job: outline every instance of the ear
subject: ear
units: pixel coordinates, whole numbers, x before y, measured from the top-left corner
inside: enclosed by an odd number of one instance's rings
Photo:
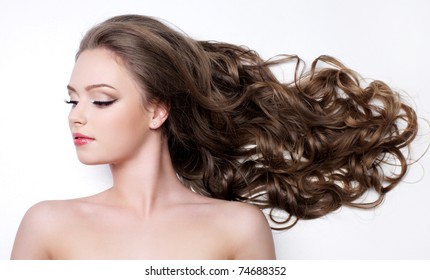
[[[159,102],[151,104],[151,109],[152,113],[151,115],[149,127],[152,129],[157,129],[161,127],[166,120],[169,114],[169,110],[167,106],[163,103]]]

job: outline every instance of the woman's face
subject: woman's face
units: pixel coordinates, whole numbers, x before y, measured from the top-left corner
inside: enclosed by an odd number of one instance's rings
[[[136,155],[143,146],[151,129],[151,111],[143,107],[141,91],[118,57],[108,50],[99,48],[82,52],[76,62],[67,88],[72,106],[69,116],[69,123],[79,160],[86,164],[114,164],[131,158]]]

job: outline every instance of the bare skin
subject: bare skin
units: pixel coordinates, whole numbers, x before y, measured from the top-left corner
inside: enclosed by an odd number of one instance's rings
[[[95,139],[89,144],[76,147],[79,160],[86,164],[110,164],[114,186],[103,192],[89,197],[70,200],[41,202],[29,209],[22,221],[17,234],[11,257],[13,259],[275,259],[275,253],[271,232],[265,217],[256,207],[242,203],[217,200],[199,195],[184,187],[177,177],[172,165],[167,145],[161,126],[168,116],[168,112],[162,104],[147,104],[144,109],[141,105],[141,92],[125,68],[112,53],[102,48],[83,52],[76,63],[69,85],[69,93],[72,100],[76,101],[69,116],[71,131],[85,134]],[[116,101],[111,105],[102,108],[93,104],[93,100]]]
[[[42,202],[30,209],[23,221],[18,234],[11,259],[273,259],[275,256],[270,232],[267,228],[265,218],[256,210],[238,203],[221,202],[197,198],[189,201],[161,207],[148,216],[144,216],[134,208],[108,204],[96,200],[104,200],[103,196],[108,195],[109,192],[84,199]]]

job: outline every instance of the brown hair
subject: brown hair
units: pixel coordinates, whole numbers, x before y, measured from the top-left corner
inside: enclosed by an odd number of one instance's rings
[[[228,200],[242,201],[258,205],[261,209],[280,209],[289,214],[285,220],[277,221],[274,215],[269,216],[280,226],[293,226],[298,219],[310,219],[320,217],[344,205],[367,208],[376,206],[382,201],[385,193],[392,189],[405,175],[408,165],[404,150],[417,134],[417,121],[415,111],[403,102],[398,94],[381,81],[373,81],[361,87],[362,78],[332,57],[322,56],[314,61],[309,72],[302,72],[301,61],[297,56],[282,56],[266,62],[255,52],[243,47],[225,43],[194,40],[153,18],[137,15],[125,15],[112,18],[92,28],[83,38],[77,56],[86,49],[103,47],[113,51],[125,64],[146,92],[145,102],[164,102],[169,108],[169,117],[164,126],[174,167],[185,185],[203,195]],[[271,66],[296,61],[296,69],[293,82],[281,83],[271,71]],[[368,203],[358,201],[370,189],[377,194],[376,200]],[[399,166],[393,172],[382,169],[386,164]],[[320,68],[318,62],[324,62],[325,66]]]

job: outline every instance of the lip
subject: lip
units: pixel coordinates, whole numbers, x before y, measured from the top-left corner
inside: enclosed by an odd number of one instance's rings
[[[72,133],[72,138],[73,136],[74,143],[76,146],[80,146],[88,144],[94,141],[96,139],[91,137],[90,137],[80,133]]]

